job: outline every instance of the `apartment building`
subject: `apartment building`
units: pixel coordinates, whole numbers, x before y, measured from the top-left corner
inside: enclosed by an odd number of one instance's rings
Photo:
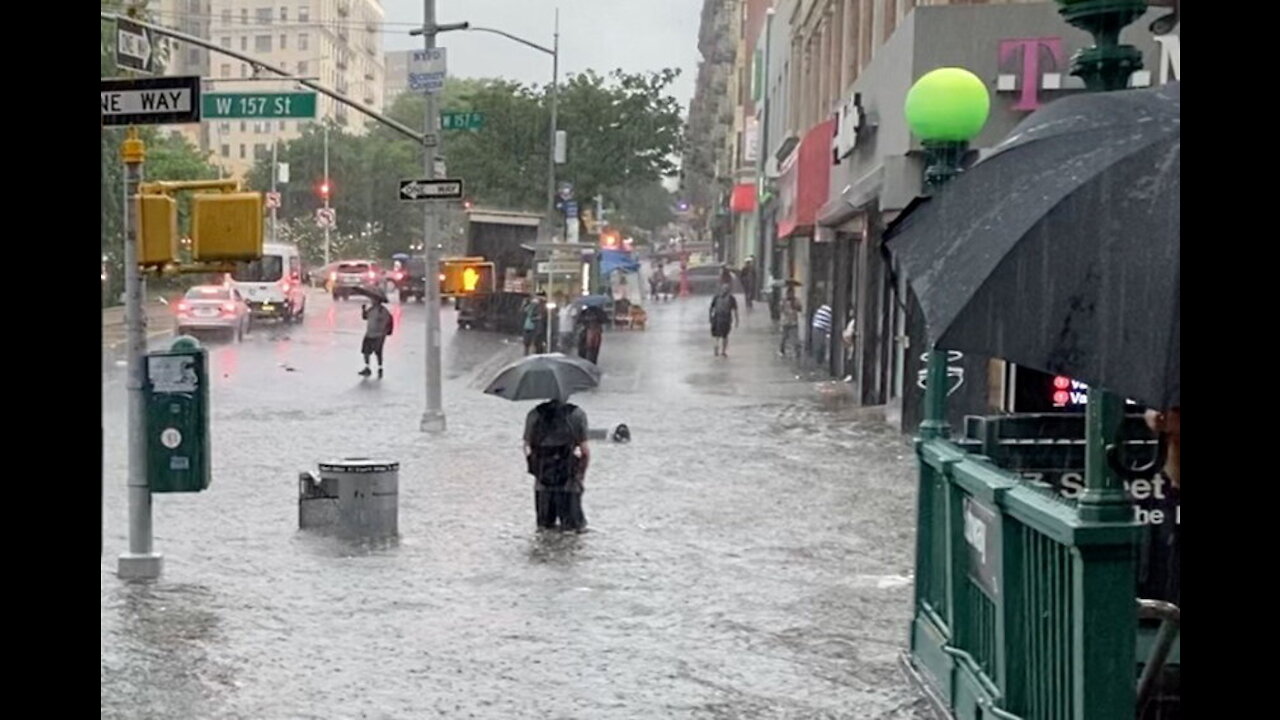
[[[208,0],[209,39],[223,47],[239,51],[304,77],[310,77],[359,102],[380,110],[384,102],[384,74],[381,35],[384,12],[379,0]],[[255,158],[271,153],[271,143],[296,138],[309,122],[331,121],[348,132],[364,133],[373,120],[323,95],[318,98],[317,120],[260,120],[206,121],[204,146],[211,152],[213,161],[234,176],[243,176],[253,165]],[[252,65],[214,52],[206,74],[206,90],[218,92],[277,92],[297,89],[294,83],[275,80],[255,80]]]
[[[211,22],[212,0],[160,0],[150,4],[153,22],[201,39],[208,39]],[[162,43],[165,60],[165,75],[208,77],[211,52],[205,48],[173,39],[162,39]],[[166,126],[168,130],[185,137],[194,147],[206,148],[205,128],[200,124],[179,126]]]

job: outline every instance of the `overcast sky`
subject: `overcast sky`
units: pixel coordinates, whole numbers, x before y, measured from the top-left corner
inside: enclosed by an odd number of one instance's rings
[[[676,67],[683,71],[671,91],[686,109],[692,96],[698,61],[697,40],[702,0],[436,0],[438,23],[468,21],[473,25],[499,29],[548,47],[552,47],[555,9],[560,9],[560,75],[592,69],[602,73],[618,67],[631,72]],[[505,77],[527,83],[546,84],[551,76],[551,57],[490,33],[452,32],[440,35],[438,44],[448,49],[449,75],[464,77]],[[407,36],[408,24],[420,24],[423,17],[423,0],[382,0],[388,25],[383,40],[384,50],[401,50],[421,47],[422,38]]]

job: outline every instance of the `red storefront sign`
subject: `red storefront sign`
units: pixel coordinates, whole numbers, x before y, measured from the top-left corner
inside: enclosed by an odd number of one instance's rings
[[[779,178],[779,202],[778,237],[785,238],[797,232],[806,232],[814,228],[817,212],[828,200],[831,148],[835,119],[831,118],[811,128],[805,135]]]
[[[733,213],[748,213],[753,212],[756,208],[756,192],[754,184],[739,184],[734,186],[730,200],[730,208]]]

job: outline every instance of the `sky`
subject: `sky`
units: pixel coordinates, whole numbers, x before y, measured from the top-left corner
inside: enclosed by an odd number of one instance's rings
[[[617,67],[632,72],[658,70],[668,66],[682,69],[671,91],[686,111],[694,89],[698,59],[697,37],[703,0],[436,0],[437,23],[468,21],[473,25],[499,29],[547,47],[552,47],[556,7],[560,12],[560,75],[593,69],[602,74]],[[546,84],[551,80],[551,57],[493,34],[457,31],[438,35],[438,45],[448,48],[448,73],[460,77],[504,77],[527,83]],[[385,13],[384,51],[421,48],[422,38],[408,36],[409,25],[422,23],[424,0],[382,0]]]

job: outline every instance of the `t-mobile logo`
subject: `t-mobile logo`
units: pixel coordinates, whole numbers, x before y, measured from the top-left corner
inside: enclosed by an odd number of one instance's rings
[[[1054,37],[1005,39],[999,42],[999,65],[1002,73],[997,76],[997,90],[1006,92],[1019,91],[1019,99],[1012,109],[1029,111],[1037,109],[1040,105],[1039,91],[1061,89],[1063,81],[1061,71],[1064,61],[1061,38]]]

